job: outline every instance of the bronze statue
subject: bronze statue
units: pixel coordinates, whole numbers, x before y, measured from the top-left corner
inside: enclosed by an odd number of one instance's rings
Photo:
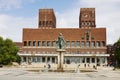
[[[66,43],[63,37],[62,33],[59,33],[58,40],[55,42],[58,44],[58,48],[61,49],[63,49],[65,47],[65,43]]]

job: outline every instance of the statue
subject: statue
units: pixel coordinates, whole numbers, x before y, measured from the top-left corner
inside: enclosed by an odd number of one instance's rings
[[[65,48],[65,43],[66,43],[62,35],[62,33],[59,33],[58,40],[55,42],[58,44],[58,48],[61,49]]]

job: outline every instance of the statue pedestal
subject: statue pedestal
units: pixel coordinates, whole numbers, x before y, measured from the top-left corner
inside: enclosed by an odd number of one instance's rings
[[[63,63],[64,59],[63,54],[67,51],[64,49],[57,49],[56,52],[58,52],[58,66],[57,71],[59,72],[63,72]]]

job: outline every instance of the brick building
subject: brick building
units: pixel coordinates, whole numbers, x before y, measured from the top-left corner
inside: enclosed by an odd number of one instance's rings
[[[76,66],[80,65],[80,68],[87,67],[93,67],[93,65],[98,66],[102,66],[107,64],[107,58],[109,55],[106,51],[106,28],[96,28],[95,15],[95,8],[82,8],[80,9],[79,24],[79,28],[56,28],[56,18],[53,9],[40,9],[39,11],[39,15],[38,28],[24,28],[23,31],[22,51],[22,52],[17,54],[21,55],[20,56],[22,61],[21,64],[30,67],[44,67],[44,65],[49,64],[50,64],[52,69],[57,69],[59,65],[60,61],[61,62],[63,69],[72,69],[76,68]],[[57,37],[58,39],[59,33],[62,33],[64,38],[66,42],[66,50],[67,51],[63,52],[62,58],[59,58],[59,54],[56,50],[57,45],[56,42]]]

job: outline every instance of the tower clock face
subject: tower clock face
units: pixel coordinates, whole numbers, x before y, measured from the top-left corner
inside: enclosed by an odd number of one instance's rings
[[[83,14],[84,19],[85,18],[89,18],[89,14]]]

